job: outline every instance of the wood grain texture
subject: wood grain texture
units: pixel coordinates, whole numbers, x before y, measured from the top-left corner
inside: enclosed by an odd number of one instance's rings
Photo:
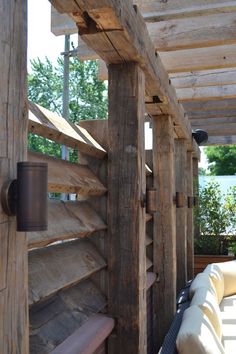
[[[18,162],[26,159],[27,133],[27,58],[27,1],[23,0],[16,1],[10,0],[2,0],[0,4],[0,71],[1,75],[0,84],[0,166],[1,172],[0,181],[2,182],[16,177],[16,167]],[[27,241],[25,233],[17,233],[15,218],[8,218],[4,213],[0,204],[0,239],[1,243],[0,260],[1,269],[0,274],[0,354],[16,354],[21,353],[28,354],[28,290],[27,277],[28,273],[27,258]]]
[[[205,16],[198,16],[191,18],[176,19],[165,21],[148,23],[147,26],[149,34],[157,51],[167,51],[183,49],[207,47],[219,45],[235,44],[236,24],[235,25],[236,13],[220,14],[217,14]]]
[[[93,232],[106,229],[108,227],[101,218],[91,206],[86,202],[70,201],[66,202],[53,200],[50,200],[48,206],[48,230],[39,232],[30,232],[27,234],[28,238],[28,249],[43,247],[51,243],[61,240],[86,237]]]
[[[173,122],[170,116],[162,116],[153,118],[153,175],[154,187],[157,191],[157,211],[153,216],[153,261],[154,271],[158,276],[159,282],[154,285],[153,289],[153,332],[154,346],[156,353],[161,345],[174,316],[176,309],[176,230],[175,207],[173,201],[175,193],[174,160],[174,149]]]
[[[48,192],[71,193],[75,193],[83,196],[90,195],[102,195],[106,193],[106,189],[93,172],[86,166],[75,164],[62,160],[51,157],[41,154],[30,151],[28,154],[28,160],[36,162],[44,162],[48,164]]]
[[[178,89],[176,90],[179,101],[182,102],[200,100],[212,100],[225,99],[236,98],[236,86],[235,84],[233,85],[228,85],[212,86],[202,87],[184,88]]]
[[[182,139],[175,139],[175,179],[176,191],[182,194],[184,198],[184,202],[182,207],[176,209],[176,246],[177,268],[177,293],[185,286],[187,279],[187,152],[186,141]]]
[[[187,211],[187,280],[193,279],[194,271],[194,240],[193,219],[193,208],[188,208]],[[187,152],[187,194],[188,198],[193,196],[193,157],[191,152]]]
[[[48,301],[33,306],[30,310],[30,353],[33,354],[51,353],[57,347],[70,336],[81,328],[100,311],[103,311],[106,305],[106,299],[94,284],[89,280],[82,281],[83,282],[68,289],[61,291]]]
[[[193,196],[198,198],[199,196],[199,174],[198,159],[194,158],[193,159]],[[196,212],[194,215],[194,239],[197,239],[200,235],[200,229],[199,224],[196,217]]]
[[[227,256],[219,255],[194,255],[194,276],[195,276],[199,273],[200,273],[205,269],[208,264],[215,263],[225,262],[230,261],[235,259],[235,257],[226,255]]]
[[[195,16],[206,16],[210,14],[219,13],[226,13],[236,11],[235,1],[223,0],[173,0],[169,1],[157,0],[135,0],[134,2],[138,5],[146,21],[162,21],[171,19],[192,17]]]
[[[210,136],[208,139],[208,141],[206,146],[217,145],[232,145],[236,144],[236,135],[228,135],[226,136]]]
[[[72,148],[78,149],[82,152],[89,155],[102,159],[107,154],[104,150],[96,141],[86,130],[71,122],[69,122],[62,117],[55,113],[48,110],[43,107],[33,103],[29,101],[29,117],[28,128],[29,132],[39,135],[54,141]]]
[[[145,161],[144,138],[144,75],[136,63],[128,63],[124,64],[109,65],[109,115],[108,126],[109,130],[108,179],[109,192],[108,197],[108,227],[109,243],[108,252],[109,284],[108,311],[117,321],[116,330],[109,340],[109,353],[115,354],[120,352],[143,354],[147,352],[146,339],[146,282],[145,209],[141,202],[145,192]]]
[[[223,110],[227,109],[228,110],[232,110],[236,109],[236,100],[234,99],[218,99],[217,101],[211,100],[203,101],[205,100],[200,101],[184,102],[183,105],[185,110],[187,111],[191,111],[195,110],[198,111],[219,110]]]
[[[91,318],[81,327],[70,336],[64,342],[51,352],[51,354],[94,354],[94,353],[106,339],[110,334],[114,328],[115,322],[112,318],[102,315],[96,315]]]
[[[168,52],[160,52],[159,54],[166,70],[169,73],[185,72],[194,71],[215,69],[226,68],[236,68],[236,44],[228,45],[215,46],[207,48],[203,48],[187,49]]]
[[[105,261],[90,242],[86,240],[79,240],[77,241],[64,243],[42,249],[34,250],[29,253],[29,304],[31,305],[44,300],[50,297],[63,288],[71,286],[89,277],[96,272],[106,267]]]
[[[80,26],[80,32],[81,38],[107,63],[122,63],[125,61],[133,61],[138,62],[145,74],[146,89],[148,96],[158,96],[174,119],[179,126],[183,137],[190,138],[191,134],[190,127],[182,109],[177,101],[174,89],[170,84],[162,63],[158,55],[156,55],[154,47],[150,38],[144,21],[137,8],[133,8],[131,1],[122,2],[118,2],[114,0],[103,0],[98,3],[91,1],[83,1],[79,0],[77,8],[79,12],[86,11],[88,15],[92,20],[87,22],[87,28]],[[59,10],[65,13],[69,13],[70,6],[74,7],[75,3],[71,0],[67,2],[67,6],[60,0],[51,0],[52,4]]]

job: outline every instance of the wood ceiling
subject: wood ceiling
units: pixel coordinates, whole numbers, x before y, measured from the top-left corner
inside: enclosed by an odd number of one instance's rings
[[[193,130],[200,128],[208,132],[209,138],[208,145],[236,144],[236,1],[215,0],[137,0],[133,1],[139,8],[146,22],[149,34],[173,85],[176,90],[177,97],[187,113]],[[52,31],[55,35],[70,34],[78,32],[74,21],[66,14],[61,15],[52,7]],[[98,54],[91,50],[79,37],[78,54],[81,59],[99,59]],[[99,77],[106,80],[107,76],[106,65],[100,61]]]

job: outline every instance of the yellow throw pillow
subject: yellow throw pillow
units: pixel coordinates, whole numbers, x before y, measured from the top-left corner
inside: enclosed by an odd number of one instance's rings
[[[197,305],[203,312],[208,318],[212,325],[216,333],[220,340],[221,340],[222,334],[222,327],[220,311],[216,296],[212,294],[212,292],[207,288],[203,287],[197,289],[192,299],[190,306]]]
[[[180,329],[177,337],[176,344],[179,354],[223,354],[225,353],[224,349],[217,336],[210,322],[207,317],[198,306],[190,306],[184,313]]]

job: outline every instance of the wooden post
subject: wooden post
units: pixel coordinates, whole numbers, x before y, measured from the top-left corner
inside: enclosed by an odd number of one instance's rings
[[[193,161],[192,152],[188,150],[187,155],[187,196],[190,197],[188,204],[187,217],[187,279],[189,280],[193,278],[194,274],[194,244],[193,223],[193,206],[192,202],[193,192]]]
[[[26,56],[27,46],[27,0],[21,0],[17,1],[11,0],[1,0],[0,5],[0,71],[1,75],[0,86],[0,189],[4,181],[11,179],[16,178],[16,165],[18,161],[26,160],[27,128],[27,88],[26,84],[27,74],[26,66],[27,62]],[[27,266],[28,262],[27,253],[27,244],[26,233],[16,233],[16,223],[14,217],[9,218],[3,211],[0,203],[0,241],[1,245],[0,250],[0,350],[1,354],[5,354],[28,353],[28,273]]]
[[[177,267],[177,293],[184,287],[187,279],[187,224],[187,167],[187,145],[186,140],[182,139],[175,139],[175,176],[176,192],[183,194],[184,201],[183,206],[176,208],[176,245]]]
[[[199,177],[198,164],[198,160],[197,158],[193,158],[193,185],[194,197],[198,198],[197,199],[197,203],[198,205],[199,188]],[[194,217],[194,238],[199,238],[200,236],[200,229],[196,219],[196,217]],[[196,208],[197,206],[197,205],[195,206]]]
[[[175,208],[173,200],[175,192],[174,161],[174,134],[172,117],[166,116],[158,116],[153,119],[153,171],[154,187],[157,191],[157,211],[153,216],[153,222],[154,226],[153,233],[153,256],[154,272],[158,274],[159,282],[154,285],[153,301],[154,309],[154,335],[154,346],[156,353],[162,342],[168,330],[176,310],[176,231]]]
[[[109,64],[109,118],[108,122],[109,132],[108,179],[108,237],[109,241],[108,252],[109,285],[108,296],[108,311],[117,321],[114,333],[109,340],[109,353],[116,354],[125,353],[146,354],[146,285],[145,252],[145,205],[144,201],[145,191],[145,161],[144,138],[144,105],[145,85],[144,74],[136,63]]]

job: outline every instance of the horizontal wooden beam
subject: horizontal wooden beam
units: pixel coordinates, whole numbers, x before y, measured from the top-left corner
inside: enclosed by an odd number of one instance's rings
[[[48,301],[46,301],[42,304],[36,304],[32,306],[29,313],[30,321],[30,349],[31,354],[38,354],[51,352],[64,341],[76,332],[79,328],[83,328],[84,325],[98,313],[104,311],[107,302],[105,297],[92,281],[86,280],[76,285],[61,291],[55,295]],[[69,348],[63,353],[68,353]]]
[[[147,25],[149,34],[157,51],[167,51],[192,48],[208,47],[212,46],[230,44],[236,43],[236,32],[235,13],[229,13],[227,14],[223,13],[221,14],[217,14],[206,16],[201,16],[188,18],[176,19],[165,21],[149,23]]]
[[[111,318],[104,315],[98,314],[89,319],[87,322],[69,337],[55,349],[50,354],[94,354],[95,350],[99,348],[99,347],[112,331],[115,325],[115,321]]]
[[[202,110],[190,111],[188,112],[188,116],[190,120],[195,119],[212,118],[221,118],[232,117],[236,117],[236,109],[225,109],[219,110]]]
[[[79,149],[79,151],[85,154],[102,159],[107,153],[85,129],[65,120],[64,118],[59,116],[59,115],[29,101],[29,112],[28,131],[32,133],[49,139],[72,148]]]
[[[28,160],[34,162],[43,162],[48,164],[48,192],[69,193],[74,193],[85,196],[90,195],[101,195],[105,194],[107,190],[104,186],[98,179],[94,173],[86,166],[72,163],[45,155],[29,151],[28,156]]]
[[[177,96],[180,102],[192,101],[201,100],[212,100],[225,99],[236,98],[236,84],[234,85],[215,86],[201,87],[186,88],[178,89],[176,90],[177,94]]]
[[[236,84],[236,69],[232,68],[227,68],[223,69],[207,70],[193,72],[181,73],[170,74],[170,79],[175,88],[190,88],[197,87],[214,86],[231,85]]]
[[[96,272],[106,267],[105,261],[90,242],[86,240],[76,240],[78,241],[64,243],[40,249],[34,250],[29,253],[29,305],[45,300],[64,288],[71,286],[89,277]]]
[[[48,230],[39,232],[28,232],[28,249],[43,247],[51,243],[68,239],[79,238],[85,237],[94,232],[95,231],[107,229],[107,226],[99,216],[87,202],[71,201],[65,202],[57,200],[49,200],[48,209]]]
[[[228,135],[224,136],[209,136],[207,143],[206,143],[202,145],[209,146],[213,146],[230,145],[236,145],[236,135]]]
[[[173,0],[169,1],[157,0],[133,0],[138,6],[144,17],[146,21],[162,21],[171,19],[182,18],[197,16],[204,16],[221,12],[222,13],[226,13],[236,11],[235,1],[223,0]]]
[[[120,2],[118,3],[114,0],[102,0],[102,2],[84,1],[79,1],[75,2],[71,0],[65,4],[62,0],[50,0],[59,12],[71,14],[79,26],[81,38],[104,60],[109,64],[120,63],[126,61],[133,61],[138,62],[145,74],[146,84],[146,91],[149,96],[156,97],[166,106],[167,113],[173,116],[175,124],[180,127],[179,132],[183,138],[191,139],[191,128],[185,116],[181,106],[177,102],[174,89],[170,84],[168,76],[158,55],[156,55],[155,49],[149,35],[144,21],[141,15],[137,9],[132,7],[132,1]],[[87,20],[81,15],[85,12],[88,14]]]
[[[194,71],[215,69],[226,68],[231,68],[236,67],[236,44],[228,45],[216,46],[207,48],[203,48],[189,49],[167,52],[160,52],[159,54],[164,66],[168,73],[185,72]]]
[[[225,99],[211,100],[203,101],[205,100],[188,102],[183,102],[183,106],[184,108],[187,112],[192,111],[197,111],[220,110],[236,110],[236,99],[234,98],[232,99]]]

